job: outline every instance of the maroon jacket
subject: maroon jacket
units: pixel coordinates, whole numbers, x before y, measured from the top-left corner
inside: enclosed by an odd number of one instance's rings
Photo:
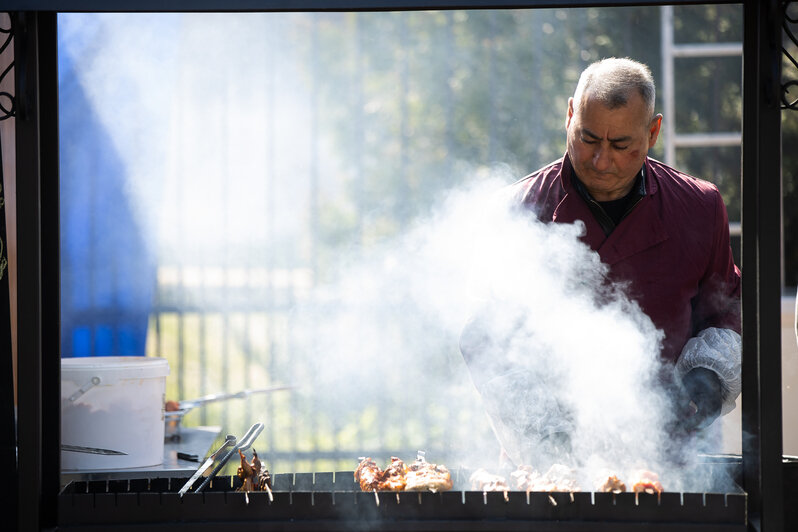
[[[627,293],[665,334],[662,357],[675,363],[688,339],[707,327],[730,328],[740,333],[740,270],[734,265],[730,246],[727,212],[719,191],[713,184],[687,175],[650,158],[645,161],[646,195],[607,237],[573,184],[571,163],[566,153],[562,160],[553,163],[511,185],[514,195],[522,205],[534,211],[542,222],[572,223],[581,219],[587,229],[582,241],[599,254],[602,262],[609,266],[611,280],[629,283]]]

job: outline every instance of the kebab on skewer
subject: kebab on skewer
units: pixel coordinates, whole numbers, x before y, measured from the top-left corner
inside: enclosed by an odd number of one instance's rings
[[[362,491],[367,492],[376,490],[379,484],[382,473],[382,471],[376,463],[370,458],[363,458],[354,472],[354,479],[359,485]]]
[[[428,462],[421,456],[407,468],[405,491],[429,491],[434,492],[451,490],[453,484],[450,472],[445,466]]]
[[[510,475],[514,489],[520,490],[528,492],[537,491],[542,482],[542,477],[536,469],[528,465],[521,465],[514,471]]]
[[[442,491],[451,489],[452,485],[451,474],[445,466],[427,462],[420,457],[408,467],[401,459],[392,456],[390,465],[384,471],[370,458],[363,458],[354,472],[354,478],[360,487],[362,491]]]
[[[509,497],[508,492],[510,488],[506,481],[505,477],[493,474],[484,469],[478,469],[472,473],[469,480],[472,490],[481,491],[485,494],[489,491],[499,491],[503,492],[505,501],[509,501]]]
[[[502,491],[506,492],[510,490],[510,488],[504,476],[494,474],[490,473],[486,470],[481,468],[473,472],[469,479],[472,491]]]
[[[381,473],[380,481],[376,489],[379,491],[403,491],[406,485],[406,481],[407,468],[404,462],[400,459],[396,457],[391,457],[391,464]]]
[[[581,489],[576,479],[576,470],[560,464],[553,464],[545,475],[541,475],[536,469],[528,465],[519,466],[516,470],[511,473],[511,477],[514,489],[526,491],[551,492],[569,492],[580,491]]]
[[[599,488],[599,492],[621,493],[626,491],[626,485],[614,475],[610,475],[607,479]]]
[[[372,458],[363,458],[354,472],[354,478],[363,492],[378,491],[402,491],[406,483],[406,467],[403,461],[396,457],[392,457],[390,466],[383,471]]]
[[[269,499],[273,501],[273,496],[271,488],[271,476],[268,470],[262,464],[254,448],[252,462],[247,462],[245,454],[239,449],[238,451],[241,459],[241,463],[237,471],[237,475],[242,481],[242,486],[236,491],[241,491],[247,493],[253,491],[265,491],[269,494]]]
[[[638,481],[633,486],[632,491],[635,493],[644,493],[660,495],[664,490],[662,485],[659,481],[659,478],[657,474],[650,471],[642,471],[638,473],[639,477]]]

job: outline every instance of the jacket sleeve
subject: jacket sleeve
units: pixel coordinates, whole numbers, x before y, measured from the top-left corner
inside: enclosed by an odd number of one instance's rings
[[[694,307],[693,336],[684,347],[675,368],[677,376],[681,379],[692,369],[700,367],[714,371],[720,380],[722,388],[722,414],[726,414],[735,407],[735,402],[741,391],[741,325],[740,298],[741,280],[740,271],[734,263],[731,251],[727,211],[719,192],[713,187],[715,207],[712,241],[707,270],[702,279]]]
[[[708,262],[705,273],[700,282],[698,293],[694,301],[693,324],[693,336],[710,327],[732,330],[739,334],[741,330],[741,311],[740,304],[741,276],[739,268],[734,264],[730,243],[728,217],[725,205],[719,192],[713,186],[714,210],[713,231]]]

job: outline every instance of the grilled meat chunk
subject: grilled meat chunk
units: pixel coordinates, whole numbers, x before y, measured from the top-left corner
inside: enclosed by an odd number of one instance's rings
[[[379,491],[401,491],[405,489],[407,479],[406,481],[407,468],[402,460],[396,457],[391,457],[391,464],[382,473],[380,477],[380,481],[376,489]]]
[[[608,477],[604,484],[600,486],[599,491],[603,492],[620,493],[626,491],[626,485],[614,475]]]
[[[639,493],[660,494],[665,490],[660,482],[657,474],[649,471],[643,471],[639,473],[639,480],[633,485],[632,492]]]
[[[267,469],[264,468],[255,450],[253,448],[253,457],[251,463],[247,462],[245,454],[239,448],[241,463],[237,471],[237,476],[242,479],[242,486],[236,491],[242,491],[246,492],[255,491],[270,491],[271,485],[271,477]]]
[[[376,463],[370,458],[363,458],[354,472],[354,479],[359,485],[362,491],[372,491],[377,490],[379,485],[382,474],[382,471]]]
[[[529,492],[532,491],[539,491],[538,488],[542,485],[543,479],[539,472],[529,465],[521,465],[516,470],[511,473],[512,484],[515,489]]]
[[[484,469],[478,469],[472,473],[469,480],[472,490],[485,492],[490,491],[508,491],[510,488],[506,481],[505,477],[493,474]]]
[[[453,484],[449,470],[445,466],[427,462],[422,459],[418,459],[407,468],[406,483],[405,490],[410,491],[429,491],[434,492],[450,490]]]
[[[355,480],[359,485],[362,491],[441,491],[451,489],[452,481],[450,473],[444,465],[431,464],[420,458],[408,467],[401,459],[392,456],[390,465],[384,471],[370,458],[363,458],[354,473]]]

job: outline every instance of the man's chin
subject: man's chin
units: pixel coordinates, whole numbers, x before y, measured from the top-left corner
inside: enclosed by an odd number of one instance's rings
[[[584,185],[591,191],[595,191],[598,193],[603,193],[605,194],[613,192],[617,186],[617,181],[613,176],[606,175],[602,176],[592,176],[588,179],[583,181]]]

